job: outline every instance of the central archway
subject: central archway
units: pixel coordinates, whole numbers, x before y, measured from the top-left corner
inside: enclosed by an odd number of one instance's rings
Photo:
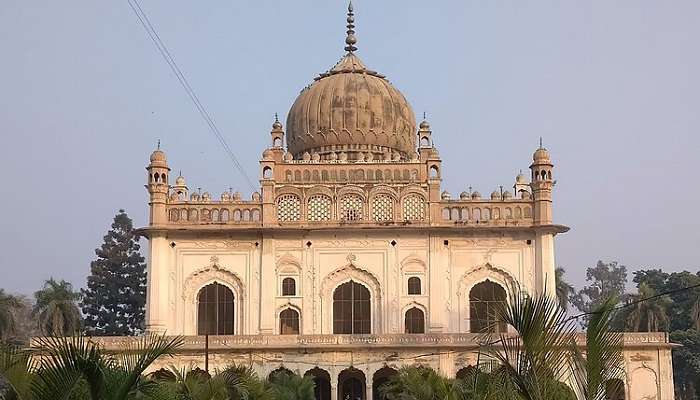
[[[338,400],[366,400],[366,379],[363,372],[355,368],[350,368],[342,371],[338,378]]]
[[[326,371],[317,367],[305,372],[305,376],[309,376],[313,378],[315,386],[314,387],[314,392],[315,400],[331,400],[331,395],[330,374]]]
[[[363,285],[352,280],[338,286],[333,293],[333,334],[367,334],[371,333],[371,297],[369,289]]]

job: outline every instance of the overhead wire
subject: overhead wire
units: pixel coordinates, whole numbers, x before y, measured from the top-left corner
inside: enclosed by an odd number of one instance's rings
[[[211,131],[217,139],[233,163],[236,168],[253,191],[257,189],[250,178],[227,143],[221,132],[208,111],[201,101],[183,73],[175,61],[170,52],[161,39],[144,10],[142,8],[137,0],[127,0],[130,7],[136,15],[140,23],[143,27],[163,58],[171,69],[204,120]]]

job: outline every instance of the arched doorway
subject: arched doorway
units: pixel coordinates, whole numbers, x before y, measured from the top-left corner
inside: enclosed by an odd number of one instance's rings
[[[470,332],[474,333],[489,332],[506,332],[506,324],[497,320],[497,309],[505,303],[507,298],[505,289],[500,285],[489,280],[476,284],[470,291],[469,296],[470,320]]]
[[[305,373],[305,376],[309,376],[313,378],[315,386],[314,391],[314,395],[316,400],[331,400],[331,395],[330,376],[328,372],[322,369],[315,367]]]
[[[624,382],[619,379],[612,379],[605,382],[605,400],[625,400],[625,391]]]
[[[456,378],[462,380],[464,380],[473,375],[476,371],[476,367],[469,365],[471,366],[464,367],[458,370],[456,374]]]
[[[351,367],[351,368],[344,370],[339,374],[338,381],[338,400],[366,400],[366,379],[364,374],[360,370]]]
[[[268,376],[268,380],[270,381],[274,381],[280,377],[281,376],[290,376],[294,375],[294,373],[288,369],[284,367],[280,367],[270,372]]]
[[[391,377],[397,374],[397,371],[394,369],[386,366],[374,372],[373,379],[372,390],[373,396],[373,400],[385,400],[381,393],[381,388],[384,384],[388,382]]]
[[[363,285],[351,280],[337,287],[333,294],[333,334],[367,334],[371,333],[371,298],[369,290]]]
[[[235,297],[231,289],[221,284],[214,282],[204,287],[199,291],[197,299],[198,299],[198,334],[203,335],[207,334],[214,335],[229,335],[234,334],[235,324],[234,325],[235,309]]]

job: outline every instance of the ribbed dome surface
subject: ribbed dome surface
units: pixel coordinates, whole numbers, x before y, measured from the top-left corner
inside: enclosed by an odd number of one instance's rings
[[[386,80],[384,76],[368,69],[354,53],[349,52],[329,71],[316,78],[314,83],[302,91],[290,109],[287,119],[287,130],[286,134],[288,149],[297,158],[305,152],[318,153],[324,156],[332,152],[347,152],[351,160],[357,152],[370,152],[376,155],[397,152],[404,157],[415,151],[415,116],[409,104],[403,95]]]

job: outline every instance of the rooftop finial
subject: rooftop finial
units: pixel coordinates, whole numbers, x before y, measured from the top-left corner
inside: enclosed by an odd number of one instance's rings
[[[352,3],[351,0],[348,6],[347,21],[347,36],[345,42],[347,45],[345,48],[345,50],[351,53],[358,49],[355,45],[357,42],[355,35],[354,26],[355,28],[354,21],[354,16]]]
[[[426,117],[426,113],[424,110],[423,114],[423,118],[425,121]]]
[[[278,113],[275,113],[275,122],[279,122],[278,115]]]
[[[159,138],[157,141],[157,150],[161,150],[160,149],[161,142]]]
[[[543,147],[543,140],[541,136],[539,139],[539,148],[542,149]]]

